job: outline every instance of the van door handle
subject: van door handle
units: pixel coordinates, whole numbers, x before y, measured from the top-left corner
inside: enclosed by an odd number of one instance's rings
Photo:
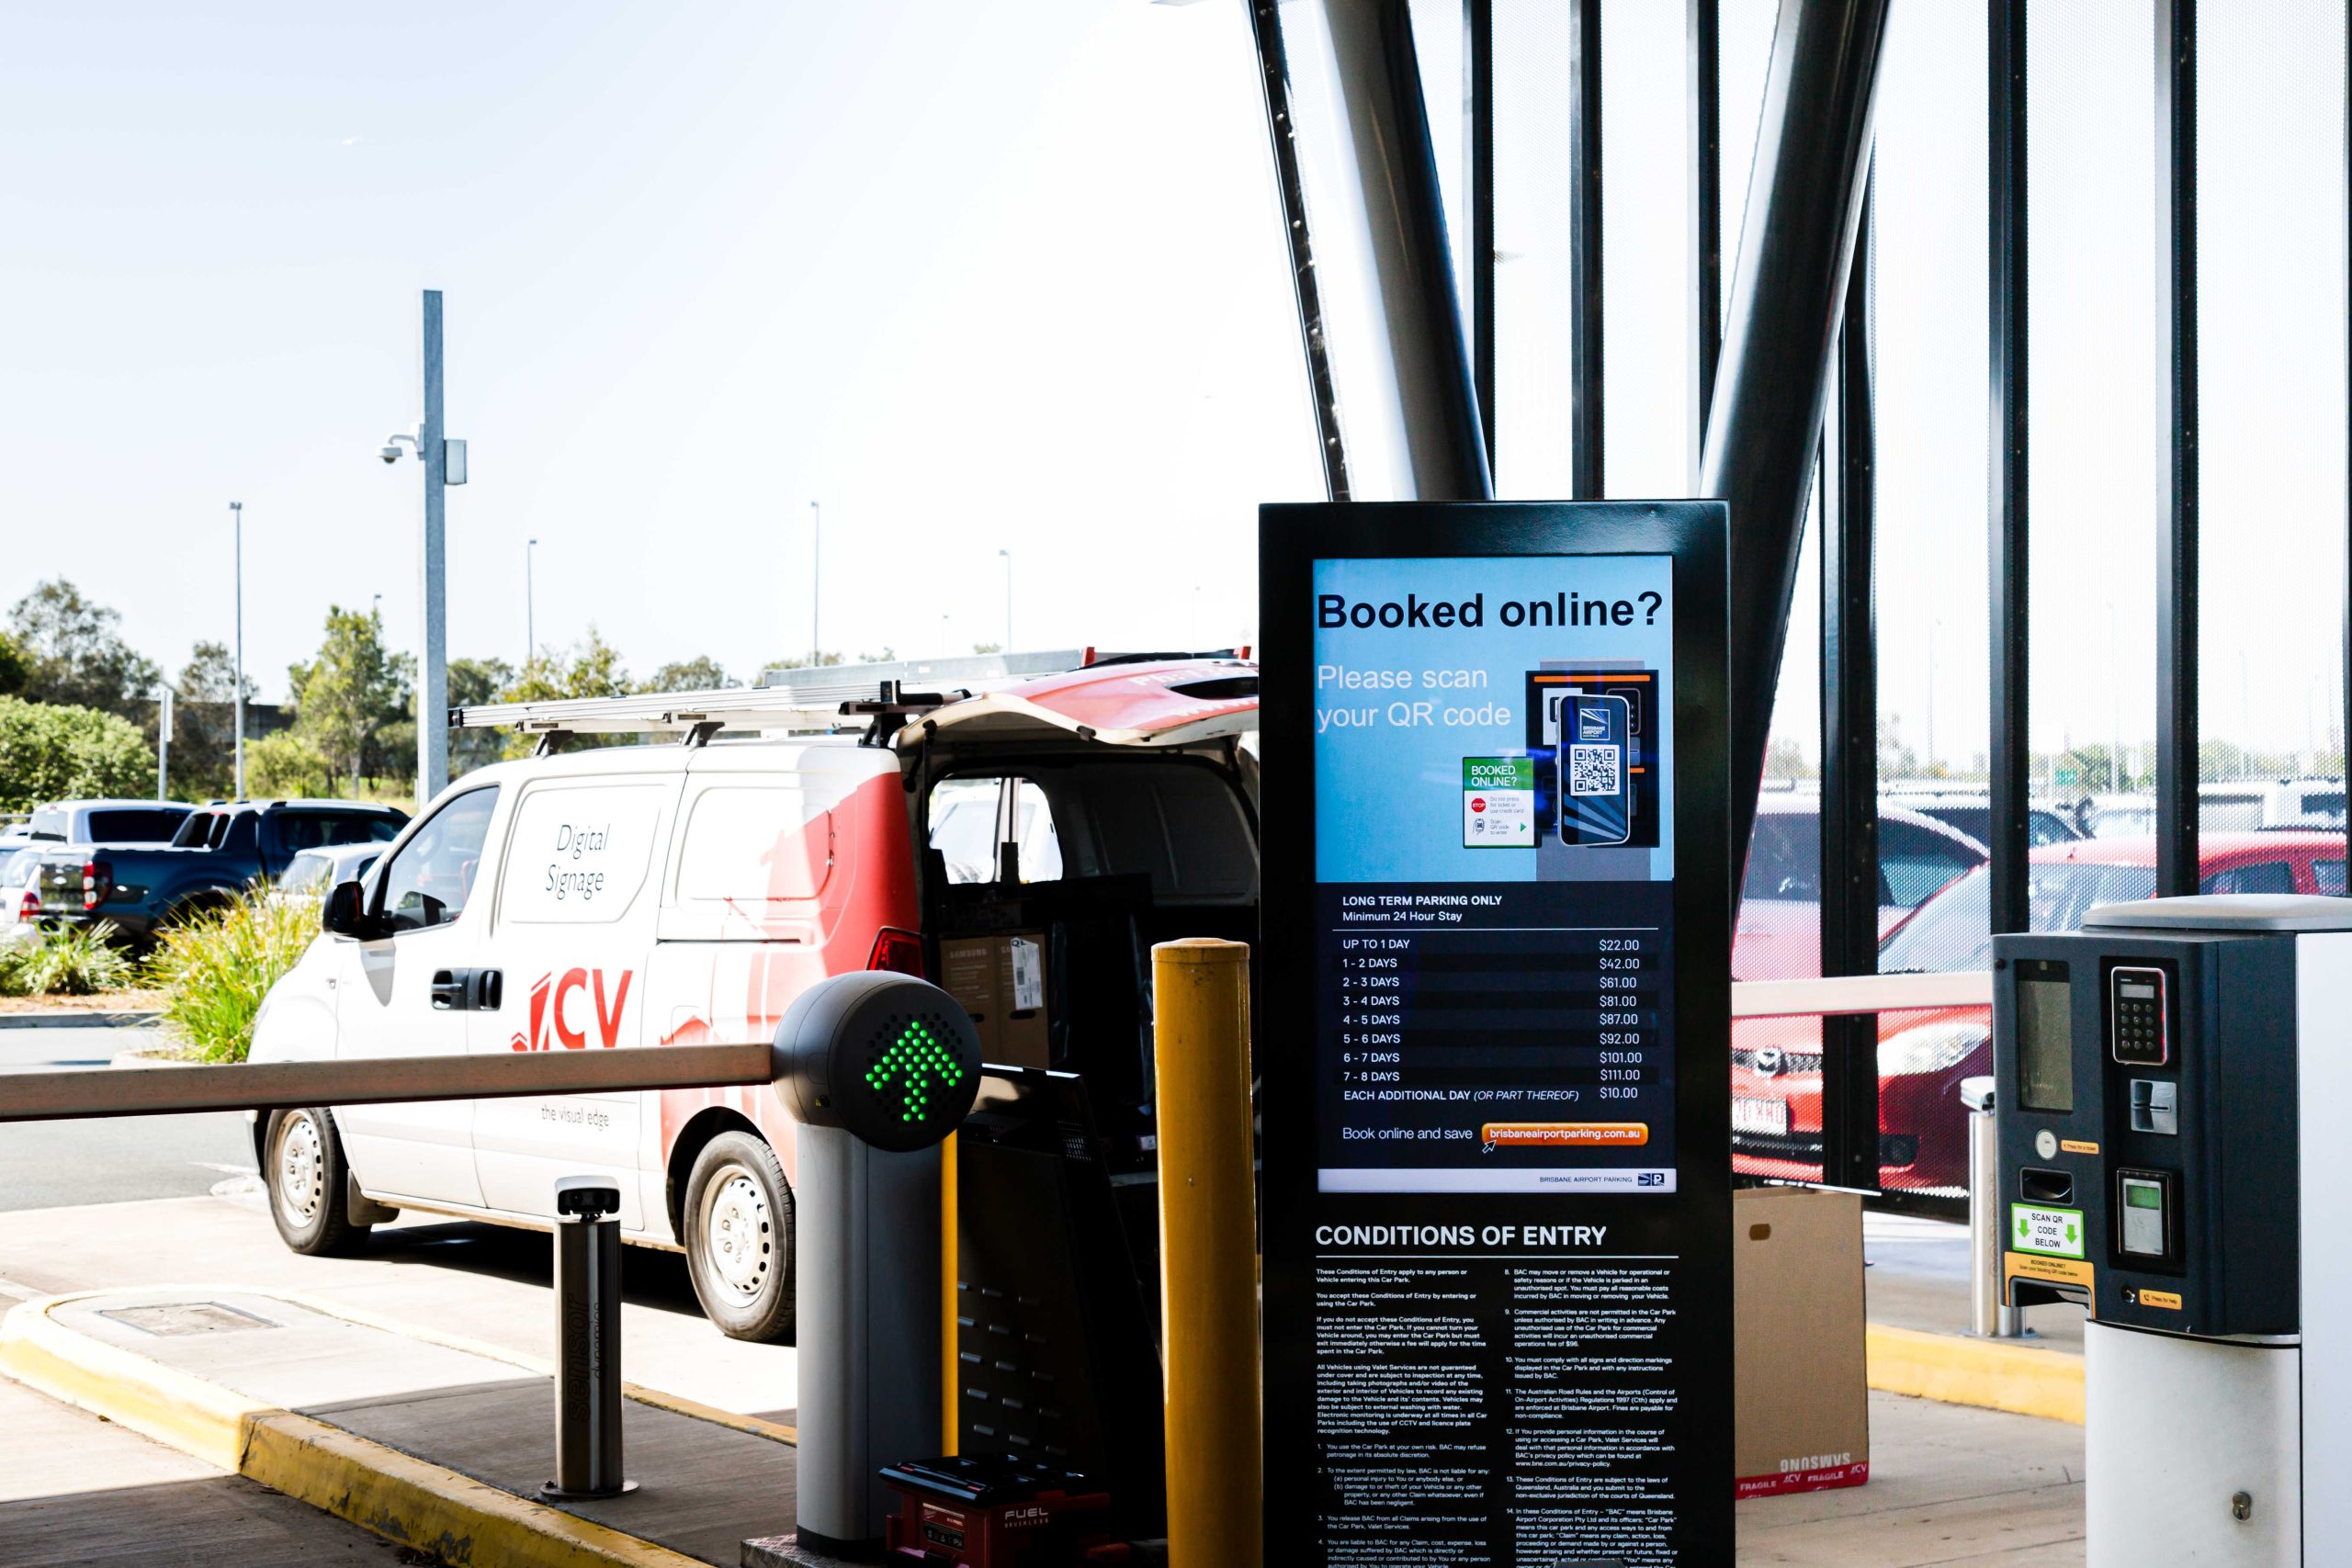
[[[501,1010],[503,1003],[503,971],[493,968],[487,968],[474,972],[472,1007],[478,1010],[496,1011]]]
[[[430,987],[431,1007],[436,1010],[458,1010],[467,1008],[469,1003],[473,972],[469,970],[441,969],[434,972]]]

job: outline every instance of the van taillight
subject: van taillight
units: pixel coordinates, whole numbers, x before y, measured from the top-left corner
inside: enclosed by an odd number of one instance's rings
[[[110,865],[107,863],[95,861],[84,863],[82,883],[83,905],[85,911],[95,909],[107,896],[111,889]]]
[[[874,944],[867,967],[874,971],[888,971],[905,974],[920,978],[925,977],[922,940],[912,932],[887,927],[880,931]]]
[[[33,923],[39,920],[41,910],[41,898],[38,892],[28,888],[22,896],[17,919],[22,923]]]

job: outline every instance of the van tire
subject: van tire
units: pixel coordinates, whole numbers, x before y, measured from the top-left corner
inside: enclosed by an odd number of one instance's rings
[[[716,1136],[697,1154],[688,1180],[683,1219],[689,1273],[698,1299],[710,1320],[729,1337],[757,1342],[789,1341],[795,1332],[794,1213],[792,1195],[773,1149],[764,1140],[745,1132],[730,1131]]]
[[[370,1227],[351,1224],[345,1206],[350,1170],[331,1112],[322,1106],[271,1111],[263,1141],[261,1172],[273,1221],[283,1241],[295,1253],[309,1256],[335,1255],[354,1251],[365,1241]]]

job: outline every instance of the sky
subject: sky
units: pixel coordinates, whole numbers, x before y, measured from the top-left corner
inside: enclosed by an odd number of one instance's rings
[[[244,502],[247,666],[274,698],[332,605],[381,604],[395,643],[415,644],[420,469],[373,454],[418,416],[418,291],[447,291],[449,434],[469,439],[472,481],[448,500],[450,652],[521,658],[528,538],[539,641],[568,645],[594,624],[637,670],[705,654],[741,675],[812,640],[851,653],[933,654],[1004,637],[1009,559],[1018,647],[1221,645],[1254,635],[1253,508],[1322,493],[1254,65],[1239,5],[1049,0],[986,7],[941,0],[415,5],[401,15],[258,2],[205,8],[96,0],[69,7],[12,4],[0,79],[0,602],[60,573],[121,611],[130,639],[170,669],[231,627],[229,501]],[[2341,23],[2320,0],[2255,0],[2200,11],[2207,735],[2277,747],[2328,746],[2338,696],[2346,501]],[[2153,70],[2144,0],[2067,0],[2032,9],[2034,743],[2152,736],[2156,531]],[[1878,113],[1879,619],[1883,724],[1964,769],[1986,734],[1983,8],[1909,2],[1894,8]],[[1687,193],[1680,6],[1604,0],[1608,473],[1613,495],[1688,491]],[[1544,0],[1498,0],[1498,491],[1558,495],[1567,469],[1564,26]],[[1771,37],[1773,0],[1723,0],[1725,243],[1735,250]],[[1416,8],[1440,168],[1461,230],[1458,6]],[[1775,731],[1816,753],[1810,550]]]
[[[811,643],[811,504],[821,502],[821,636],[827,649],[924,654],[1003,637],[1010,549],[1014,638],[1023,648],[1229,642],[1252,622],[1254,504],[1321,493],[1247,31],[1225,8],[1034,0],[1008,8],[954,4],[415,5],[400,13],[288,4],[198,7],[101,3],[13,8],[0,69],[0,282],[7,372],[0,380],[0,600],[61,573],[122,612],[127,637],[169,668],[232,627],[230,501],[243,502],[247,664],[271,698],[317,642],[329,604],[381,604],[393,640],[415,646],[422,469],[376,460],[384,435],[418,419],[420,290],[446,291],[448,433],[469,441],[470,482],[447,502],[450,652],[522,658],[526,540],[536,536],[535,612],[540,642],[570,643],[594,623],[638,670],[707,653],[740,673]]]

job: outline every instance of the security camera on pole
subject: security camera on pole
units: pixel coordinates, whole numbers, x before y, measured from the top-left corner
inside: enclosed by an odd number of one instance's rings
[[[448,782],[446,616],[445,486],[462,485],[467,481],[466,443],[445,438],[443,418],[443,313],[441,290],[423,291],[424,419],[415,433],[396,432],[387,436],[378,454],[387,465],[398,462],[403,445],[413,449],[424,467],[424,513],[421,570],[423,636],[417,692],[418,804],[422,807]]]

